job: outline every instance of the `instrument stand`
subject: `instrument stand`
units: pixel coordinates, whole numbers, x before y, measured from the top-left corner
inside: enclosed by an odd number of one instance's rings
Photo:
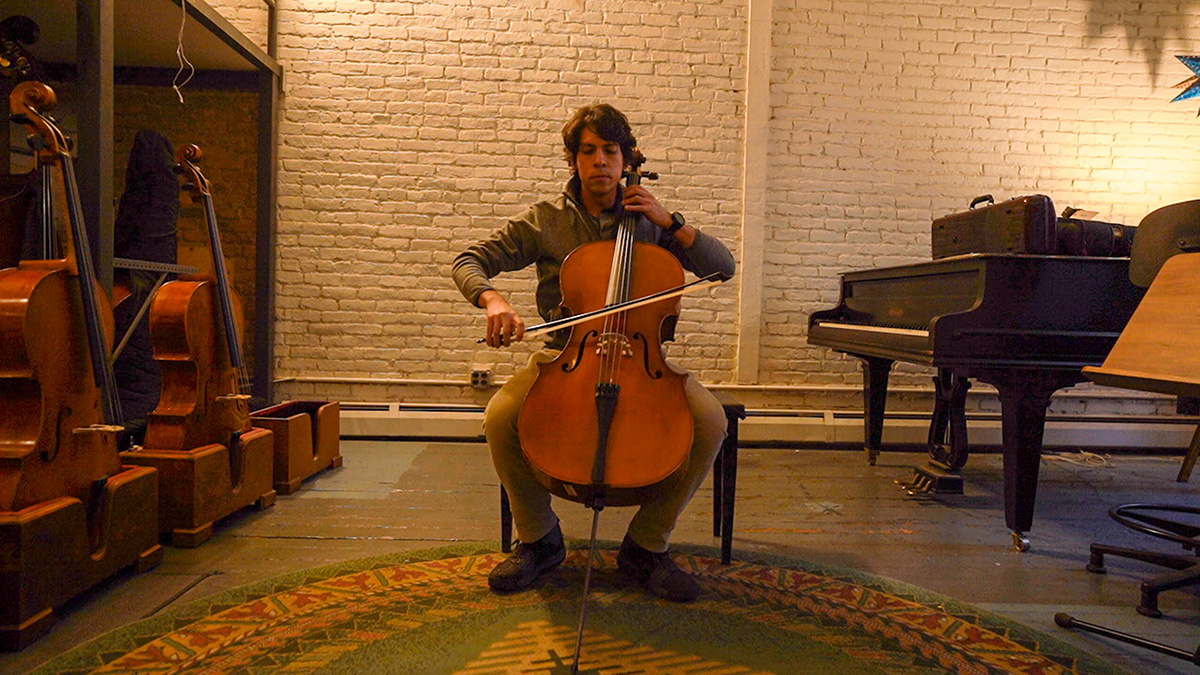
[[[277,494],[288,495],[299,490],[303,481],[321,471],[341,467],[343,462],[339,447],[340,418],[340,403],[336,401],[289,401],[252,412],[251,419],[254,426],[272,431],[274,435],[274,488]]]
[[[212,537],[215,522],[252,504],[258,511],[270,506],[276,501],[276,493],[272,486],[274,473],[274,442],[272,431],[253,427],[240,435],[240,450],[235,451],[223,444],[214,443],[183,451],[138,447],[121,453],[122,462],[156,468],[159,473],[159,527],[161,532],[168,535],[170,544],[177,547],[192,548],[202,544]]]
[[[58,497],[17,511],[0,512],[0,549],[6,553],[0,561],[0,651],[17,651],[36,641],[49,630],[54,621],[54,609],[127,567],[138,573],[150,570],[161,562],[163,551],[159,544],[156,508],[158,500],[157,477],[153,468],[123,466],[120,471],[103,482],[95,491],[94,504],[88,505],[73,497]]]

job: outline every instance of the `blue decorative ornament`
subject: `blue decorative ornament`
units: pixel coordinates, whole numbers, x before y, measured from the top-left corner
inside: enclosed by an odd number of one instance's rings
[[[1186,88],[1171,101],[1174,102],[1200,97],[1200,56],[1182,55],[1175,56],[1191,69],[1194,74],[1192,77],[1178,84],[1176,88]]]

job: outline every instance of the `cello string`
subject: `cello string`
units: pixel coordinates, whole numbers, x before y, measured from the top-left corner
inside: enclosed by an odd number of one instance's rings
[[[629,234],[629,218],[623,215],[618,232],[618,243],[614,255],[619,261],[621,273],[617,280],[618,286],[615,290],[615,299],[618,303],[624,301],[627,293],[626,289],[631,272],[628,263],[628,251],[630,247]],[[622,357],[625,311],[613,314],[612,331],[613,340],[610,361],[609,382],[617,382]]]
[[[614,382],[614,367],[612,351],[612,339],[617,330],[617,319],[615,313],[605,318],[603,333],[601,337],[601,370],[599,374],[601,382],[610,383]],[[606,305],[618,304],[619,283],[625,273],[621,253],[622,243],[623,223],[619,223],[617,237],[614,243],[614,251],[608,288],[606,294]]]
[[[599,383],[611,382],[610,375],[610,357],[607,344],[614,328],[614,321],[612,315],[607,315],[604,320],[602,331],[599,339],[598,346],[600,358],[599,369],[597,375]],[[618,237],[614,244],[614,253],[610,267],[610,273],[606,291],[605,306],[611,306],[614,302],[614,295],[617,281],[621,275],[620,264],[620,258],[618,254],[620,244],[618,231]]]
[[[619,234],[620,241],[619,252],[623,273],[620,279],[621,286],[618,293],[618,301],[623,302],[629,299],[629,291],[632,275],[633,229],[634,219],[626,212],[622,218]],[[628,313],[623,311],[615,314],[614,325],[614,334],[620,340],[613,356],[611,376],[611,381],[618,383],[620,368],[624,359],[623,349],[628,318]]]

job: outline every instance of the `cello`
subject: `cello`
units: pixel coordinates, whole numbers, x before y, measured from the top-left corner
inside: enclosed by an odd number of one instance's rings
[[[521,445],[538,481],[554,495],[583,504],[594,511],[583,599],[572,673],[578,670],[600,511],[607,505],[632,505],[648,501],[673,484],[685,471],[692,446],[694,422],[683,386],[687,376],[665,361],[661,342],[671,339],[680,304],[677,295],[664,292],[681,287],[684,277],[681,263],[663,247],[633,240],[638,213],[626,211],[620,220],[615,240],[584,244],[566,256],[560,271],[564,310],[592,317],[572,325],[567,345],[552,362],[539,365],[539,373],[522,406],[517,429]],[[626,173],[626,187],[640,183],[643,155],[635,149]],[[644,304],[630,301],[665,296]]]
[[[34,134],[38,169],[52,188],[44,196],[52,210],[42,212],[45,223],[57,223],[51,214],[66,217],[67,225],[58,235],[45,238],[60,241],[63,258],[20,261],[19,266],[0,271],[0,345],[0,421],[0,512],[17,510],[64,495],[92,505],[108,479],[122,470],[115,440],[121,429],[121,412],[109,355],[112,343],[112,315],[97,285],[68,141],[46,114],[57,105],[54,90],[39,81],[27,81],[16,86],[9,97],[15,120],[27,125]]]
[[[184,189],[192,193],[193,201],[203,204],[213,263],[213,276],[194,279],[181,279],[164,284],[156,295],[150,311],[150,326],[154,355],[162,370],[162,390],[158,406],[149,414],[144,446],[158,450],[188,450],[214,443],[235,449],[241,435],[250,429],[248,381],[240,338],[242,320],[239,300],[229,287],[226,265],[209,184],[197,165],[203,159],[200,147],[186,143],[176,151],[177,170],[185,179]]]

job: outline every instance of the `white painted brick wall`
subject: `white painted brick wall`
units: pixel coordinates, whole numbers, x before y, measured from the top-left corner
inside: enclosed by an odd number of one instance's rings
[[[222,16],[265,53],[268,48],[269,10],[266,0],[208,0],[208,4],[219,11]]]
[[[577,105],[609,100],[630,115],[652,168],[665,176],[654,189],[666,204],[738,250],[748,5],[734,1],[601,3],[594,0],[289,1],[280,5],[279,57],[287,76],[282,103],[277,342],[277,375],[464,379],[472,364],[490,365],[502,379],[525,360],[528,349],[498,352],[475,347],[483,316],[463,301],[448,278],[450,261],[467,242],[484,236],[537,197],[554,194],[569,174],[559,155],[561,123]],[[1196,197],[1200,126],[1193,102],[1170,104],[1174,85],[1189,74],[1173,55],[1194,52],[1200,21],[1187,2],[1161,2],[1130,10],[1097,0],[1002,0],[997,3],[775,0],[760,381],[771,384],[858,384],[857,364],[805,343],[805,317],[836,302],[839,272],[928,259],[931,219],[963,209],[976,194],[991,193],[999,200],[1031,193],[1049,194],[1058,205],[1098,210],[1102,219],[1133,224],[1155,207]],[[719,288],[707,299],[687,298],[673,355],[708,382],[732,381],[738,316],[735,288]],[[531,272],[501,278],[498,285],[530,319],[534,317]],[[901,366],[894,382],[925,385],[928,373]],[[319,396],[320,386],[294,390]]]
[[[775,2],[774,9],[771,146],[765,276],[762,380],[780,383],[859,383],[856,362],[807,345],[797,320],[838,300],[839,272],[929,259],[931,219],[964,209],[974,196],[990,192],[999,200],[1038,192],[1051,196],[1059,210],[1067,206],[1099,211],[1099,218],[1133,225],[1158,206],[1196,197],[1199,127],[1194,104],[1170,104],[1175,84],[1190,74],[1172,55],[1196,50],[1184,37],[1195,34],[1200,20],[1185,2],[1155,3],[1152,14],[1081,0],[1012,0],[987,6],[946,2]],[[928,371],[903,367],[893,383],[926,384]]]
[[[484,326],[483,313],[464,302],[447,275],[452,259],[468,243],[487,235],[533,200],[558,192],[570,173],[561,156],[561,125],[576,106],[610,100],[630,116],[651,169],[664,174],[654,190],[667,205],[687,212],[693,222],[737,247],[744,8],[736,3],[628,2],[618,11],[596,10],[593,2],[470,2],[295,2],[281,8],[280,58],[287,73],[281,151],[277,349],[279,373],[464,380],[473,364],[488,365],[503,378],[528,357],[528,348],[498,352],[474,345]],[[723,288],[713,300],[689,302],[680,322],[680,334],[689,336],[671,351],[709,380],[720,380],[733,367],[737,293]],[[534,321],[532,270],[497,280],[521,312]]]

